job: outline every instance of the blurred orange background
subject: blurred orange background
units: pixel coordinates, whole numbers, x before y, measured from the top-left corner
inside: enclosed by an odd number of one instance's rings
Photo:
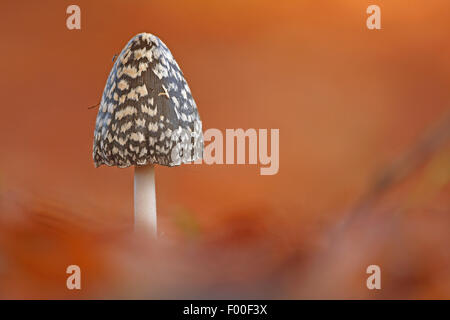
[[[450,298],[450,258],[448,249],[450,221],[449,179],[450,163],[448,143],[401,186],[392,191],[361,221],[339,236],[339,241],[329,241],[329,235],[364,194],[376,173],[403,154],[450,109],[450,3],[444,0],[424,1],[338,1],[326,0],[292,1],[192,1],[4,1],[0,15],[2,94],[0,127],[2,153],[0,164],[0,298],[195,298],[199,297],[260,298]],[[86,108],[99,102],[114,56],[137,32],[152,32],[167,44],[183,71],[193,93],[205,128],[280,128],[280,170],[275,176],[261,176],[256,165],[186,165],[174,168],[158,167],[156,171],[158,217],[161,240],[137,239],[130,235],[133,218],[133,169],[94,168],[92,157],[93,133],[97,111]],[[76,292],[65,289],[65,267],[76,263],[83,269],[83,290]],[[372,263],[383,267],[383,289],[377,292],[366,289],[366,267]],[[380,5],[382,30],[366,29],[366,7],[371,4]],[[66,8],[72,3],[81,7],[81,30],[66,29]]]

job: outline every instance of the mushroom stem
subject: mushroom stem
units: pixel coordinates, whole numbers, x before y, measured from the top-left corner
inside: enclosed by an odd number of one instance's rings
[[[155,197],[155,180],[154,165],[137,166],[136,164],[134,175],[134,200],[135,222],[135,231],[149,234],[156,237],[157,231],[156,200]]]

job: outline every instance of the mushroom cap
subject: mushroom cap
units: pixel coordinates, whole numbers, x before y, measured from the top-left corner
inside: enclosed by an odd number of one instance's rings
[[[126,167],[134,165],[158,164],[168,166],[173,166],[201,159],[203,154],[203,144],[202,125],[195,102],[182,72],[167,46],[157,37],[148,33],[140,33],[132,38],[123,49],[117,58],[107,80],[103,93],[97,116],[94,134],[93,153],[94,164],[97,168],[103,164],[110,166]]]

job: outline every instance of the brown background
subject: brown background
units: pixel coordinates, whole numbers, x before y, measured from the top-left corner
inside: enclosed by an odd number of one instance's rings
[[[444,244],[449,240],[448,151],[431,170],[439,181],[438,187],[413,180],[388,197],[365,225],[354,230],[356,234],[343,241],[342,248],[328,248],[327,234],[361,196],[376,173],[407,150],[449,107],[450,64],[449,59],[450,7],[448,1],[260,1],[195,1],[75,1],[81,8],[82,30],[69,31],[66,27],[68,1],[3,1],[0,15],[1,49],[0,185],[1,199],[0,278],[8,283],[0,286],[0,297],[172,297],[210,294],[236,296],[237,292],[246,297],[401,297],[450,298],[449,256]],[[280,128],[280,170],[276,176],[261,176],[256,165],[199,165],[157,169],[157,199],[160,228],[170,248],[146,249],[148,261],[135,260],[142,248],[126,236],[132,223],[133,169],[94,168],[91,154],[96,111],[86,108],[99,102],[114,53],[119,53],[129,38],[142,31],[156,34],[169,46],[188,80],[205,128]],[[92,284],[79,294],[65,290],[65,265],[81,263]],[[377,263],[386,269],[386,289],[377,295],[365,289],[365,267]],[[382,30],[370,31],[365,26],[367,5],[375,3],[381,7]],[[117,273],[129,275],[132,271],[148,281],[117,280]],[[123,257],[123,247],[136,249],[136,256]],[[373,229],[380,231],[366,244],[364,236]],[[160,278],[137,270],[161,270]],[[389,210],[407,206],[407,210],[395,215]],[[318,258],[310,258],[322,250],[332,250]],[[161,259],[157,249],[169,254],[167,259]],[[424,169],[415,175],[427,177]],[[164,265],[151,265],[160,259]]]

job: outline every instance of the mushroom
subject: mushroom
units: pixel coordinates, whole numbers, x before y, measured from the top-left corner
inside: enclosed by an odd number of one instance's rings
[[[201,159],[203,154],[203,144],[202,125],[195,102],[182,72],[167,46],[157,37],[148,33],[140,33],[132,38],[123,49],[115,61],[106,83],[99,108],[94,132],[93,157],[95,168],[104,165],[124,168],[135,165],[134,176],[134,204],[135,228],[156,235],[156,210],[154,165],[157,164],[171,167]]]

